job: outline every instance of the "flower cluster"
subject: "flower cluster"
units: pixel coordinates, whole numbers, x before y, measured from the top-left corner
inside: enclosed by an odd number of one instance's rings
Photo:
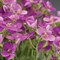
[[[41,0],[20,0],[19,5],[18,2],[15,0],[2,0],[2,6],[0,8],[0,45],[2,49],[1,54],[1,55],[7,59],[5,60],[10,60],[14,58],[15,56],[15,52],[18,44],[19,45],[22,41],[29,40],[33,40],[37,38],[42,38],[40,42],[38,44],[38,48],[37,46],[38,51],[42,50],[47,51],[45,50],[50,50],[53,44],[56,49],[56,52],[59,52],[60,46],[60,11],[57,12],[57,16],[52,13],[53,11],[57,11],[56,10],[51,4],[49,1]],[[46,44],[45,46],[43,45]]]

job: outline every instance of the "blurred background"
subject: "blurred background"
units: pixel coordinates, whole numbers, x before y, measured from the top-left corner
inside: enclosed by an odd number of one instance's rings
[[[60,0],[49,0],[56,9],[59,10],[60,10]],[[47,0],[47,1],[48,1],[48,0]]]

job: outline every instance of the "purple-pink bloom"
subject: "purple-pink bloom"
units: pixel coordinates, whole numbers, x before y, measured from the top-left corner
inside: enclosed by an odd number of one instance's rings
[[[10,35],[12,36],[8,35],[5,37],[10,40],[15,40],[17,45],[18,44],[20,43],[20,42],[25,40],[26,38],[27,40],[27,34],[23,34],[15,33],[14,34]]]
[[[44,28],[41,27],[37,29],[36,33],[42,37],[44,39],[42,40],[49,41],[54,41],[55,40],[55,36],[53,35],[52,34],[52,33],[48,31]]]
[[[37,26],[37,18],[35,21],[34,16],[31,16],[27,18],[26,22],[29,27],[34,28]]]
[[[11,42],[5,42],[3,46],[3,52],[2,50],[1,55],[7,59],[8,60],[9,60],[15,57],[15,54],[14,54],[16,50],[16,44],[12,44]]]
[[[18,22],[14,22],[16,23],[8,23],[6,24],[7,28],[8,29],[14,31],[19,32],[23,31],[20,29],[22,26],[22,24]]]
[[[51,24],[55,23],[59,21],[59,17],[52,15],[50,16],[44,17],[43,19],[46,23]]]
[[[12,12],[18,14],[24,15],[28,13],[26,10],[22,10],[22,7],[17,3],[11,4],[11,8],[10,6]]]

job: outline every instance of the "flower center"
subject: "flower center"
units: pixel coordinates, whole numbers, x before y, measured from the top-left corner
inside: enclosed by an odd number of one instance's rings
[[[60,42],[58,44],[60,47]]]
[[[19,13],[21,12],[19,8],[17,11],[17,14],[21,14]]]
[[[10,50],[10,49],[8,49],[7,51],[9,54]]]
[[[13,23],[9,23],[7,24],[5,25],[8,26],[9,26]]]
[[[50,19],[51,22],[54,22],[54,20],[52,16]]]
[[[46,33],[42,36],[48,36],[48,34]]]

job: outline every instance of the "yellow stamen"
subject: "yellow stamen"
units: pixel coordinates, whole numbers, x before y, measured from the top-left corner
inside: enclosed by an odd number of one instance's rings
[[[16,22],[15,18],[12,22],[12,23]]]

